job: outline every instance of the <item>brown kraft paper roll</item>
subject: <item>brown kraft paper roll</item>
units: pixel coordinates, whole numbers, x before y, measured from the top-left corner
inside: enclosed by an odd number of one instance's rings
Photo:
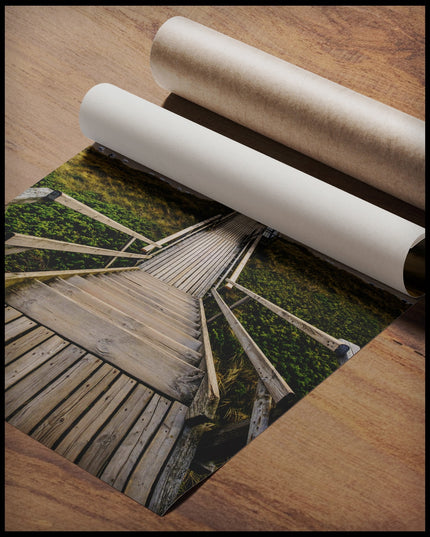
[[[156,35],[151,49],[151,66],[154,78],[160,86],[168,90],[369,184],[422,209],[425,205],[425,122],[220,33],[183,17],[173,17],[163,24]]]

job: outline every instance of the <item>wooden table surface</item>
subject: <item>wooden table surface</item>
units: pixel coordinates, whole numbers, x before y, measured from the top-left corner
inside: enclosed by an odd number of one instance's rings
[[[422,300],[258,437],[164,517],[159,517],[6,423],[5,510],[7,530],[163,531],[222,530],[424,530],[424,305]],[[192,119],[352,191],[384,207],[422,223],[423,213],[343,176],[258,135],[168,93],[155,84],[149,66],[150,47],[158,27],[171,16],[183,15],[424,120],[424,6],[102,6],[7,6],[6,11],[6,202],[27,188],[91,143],[80,132],[78,118],[80,100],[95,83],[109,82]]]

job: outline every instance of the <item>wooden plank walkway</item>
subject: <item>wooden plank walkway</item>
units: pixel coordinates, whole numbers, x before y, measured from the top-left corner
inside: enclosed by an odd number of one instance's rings
[[[207,332],[203,302],[142,271],[130,271],[86,276],[72,275],[65,279],[55,277],[43,283],[37,280],[7,289],[5,310],[5,417],[9,423],[141,503],[160,513],[174,500],[200,437],[198,424],[213,417],[220,397]],[[182,461],[182,448],[186,454]]]
[[[10,331],[6,341],[7,378],[5,404],[6,420],[19,429],[111,485],[144,504],[149,499],[165,462],[182,431],[188,406],[161,395],[144,383],[133,378],[96,356],[51,332],[44,332],[44,340],[40,333],[41,326],[34,322],[33,326],[21,322],[21,331]],[[17,319],[28,320],[19,312],[8,307],[7,314],[14,313]]]
[[[144,271],[161,280],[196,297],[203,297],[214,284],[227,267],[241,251],[244,245],[261,229],[261,225],[245,216],[238,214],[234,214],[222,220],[212,228],[206,228],[160,252],[151,259],[143,262],[140,266]]]
[[[199,425],[214,418],[219,400],[219,394],[202,297],[261,235],[261,225],[245,216],[232,213],[191,226],[191,234],[180,240],[181,232],[165,239],[172,243],[135,270],[105,270],[93,273],[56,272],[12,279],[6,293],[5,321],[6,349],[5,363],[6,418],[9,423],[141,503],[158,512],[165,510],[173,500],[193,457],[203,430]],[[13,246],[29,245],[25,241]]]

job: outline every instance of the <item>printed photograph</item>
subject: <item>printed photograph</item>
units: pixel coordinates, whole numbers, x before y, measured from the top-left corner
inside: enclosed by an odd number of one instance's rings
[[[349,360],[411,305],[406,298],[392,293],[268,227],[153,172],[94,143],[8,204],[5,213],[5,419],[12,425],[159,515],[166,513],[180,497],[218,469],[329,376]]]

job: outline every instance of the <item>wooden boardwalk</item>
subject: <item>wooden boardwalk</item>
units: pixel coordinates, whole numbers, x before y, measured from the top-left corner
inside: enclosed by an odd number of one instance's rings
[[[159,496],[158,486],[169,491],[168,498],[172,500],[187,468],[163,474],[165,463],[176,456],[174,448],[184,429],[185,424],[200,414],[204,420],[207,406],[216,407],[218,392],[212,376],[208,382],[208,370],[214,367],[205,360],[212,355],[205,351],[201,323],[201,305],[199,300],[141,271],[88,277],[73,276],[65,280],[57,278],[45,284],[37,280],[9,289],[6,299],[5,317],[6,361],[5,384],[6,391],[5,408],[7,421],[103,480],[145,505],[150,504],[152,495]],[[157,511],[167,506],[165,498],[152,508]]]
[[[213,227],[205,229],[158,253],[151,259],[142,263],[141,268],[158,279],[163,281],[194,296],[203,297],[215,283],[222,277],[226,270],[237,258],[246,246],[250,244],[257,233],[261,231],[262,226],[253,220],[236,213],[228,216]]]
[[[202,298],[210,288],[225,277],[262,231],[263,226],[244,216],[232,213],[208,223],[200,229],[156,253],[138,268],[102,273],[65,274],[48,278],[36,274],[8,287],[6,295],[6,339],[5,408],[7,421],[16,427],[121,491],[161,514],[175,498],[186,471],[190,464],[200,437],[201,423],[213,418],[219,401],[219,395]],[[25,247],[31,244],[25,236]]]

